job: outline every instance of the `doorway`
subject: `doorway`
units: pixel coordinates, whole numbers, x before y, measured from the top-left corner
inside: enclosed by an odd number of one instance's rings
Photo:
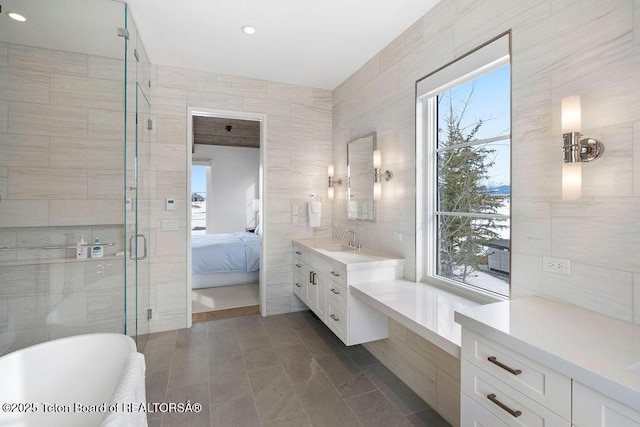
[[[188,205],[189,244],[188,267],[190,273],[187,283],[189,296],[188,315],[192,323],[264,312],[264,229],[261,219],[263,210],[265,117],[261,115],[190,108],[188,119],[188,163],[187,196],[191,201]]]

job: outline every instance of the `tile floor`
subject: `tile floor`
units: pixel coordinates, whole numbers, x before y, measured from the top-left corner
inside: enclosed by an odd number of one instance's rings
[[[248,284],[210,288],[192,289],[192,312],[197,313],[240,307],[255,305],[259,305],[259,283]]]
[[[286,427],[353,426],[363,427],[418,426],[440,427],[450,425],[443,419],[362,346],[346,347],[315,317],[309,311],[266,317],[255,315],[196,324],[192,328],[152,334],[140,340],[139,347],[146,357],[147,369],[147,402],[197,402],[203,405],[201,413],[181,414],[176,413],[148,414],[149,427],[190,426]]]

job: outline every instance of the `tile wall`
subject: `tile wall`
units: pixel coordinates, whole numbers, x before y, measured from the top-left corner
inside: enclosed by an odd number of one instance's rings
[[[345,228],[357,227],[367,246],[404,256],[407,260],[406,275],[412,279],[415,262],[415,140],[414,85],[416,80],[505,31],[512,30],[512,296],[541,294],[627,320],[640,319],[640,264],[635,250],[640,247],[639,190],[636,174],[640,157],[634,155],[640,140],[640,2],[636,0],[593,1],[458,1],[444,0],[334,90],[333,128],[334,158],[338,175],[346,173],[346,142],[356,135],[376,130],[384,168],[394,170],[394,180],[383,184],[383,198],[379,203],[379,221],[373,225],[345,221],[343,197],[337,197],[334,206],[335,235]],[[583,167],[583,194],[580,201],[561,201],[561,161],[560,98],[571,94],[582,95],[583,133],[605,141],[604,158]],[[542,272],[542,255],[571,259],[571,277]],[[392,231],[403,232],[403,241],[399,243],[391,240]],[[575,31],[574,23],[591,31]]]
[[[187,120],[187,107],[196,107],[201,110],[257,113],[266,115],[266,143],[264,157],[264,195],[263,234],[266,265],[266,313],[270,315],[303,309],[304,305],[292,294],[291,239],[331,236],[331,206],[326,199],[326,169],[332,158],[331,125],[332,100],[330,91],[234,76],[156,65],[153,79],[153,112],[157,124],[156,139],[151,161],[158,155],[159,167],[165,166],[171,170],[157,175],[157,179],[164,179],[163,193],[181,200],[186,196]],[[158,298],[177,312],[185,309],[185,268],[186,218],[181,217],[185,211],[179,205],[174,214],[180,219],[180,232],[171,236],[172,243],[166,241],[168,233],[159,233],[156,237],[158,249],[167,252],[162,258],[152,256],[152,277],[164,277],[160,272],[172,271],[173,279],[165,284],[167,289],[176,298],[170,299],[158,289]],[[313,192],[323,200],[322,227],[312,228],[292,222],[291,208],[307,201]],[[153,322],[151,330],[166,330],[168,325]],[[166,212],[157,211],[158,218],[164,218]],[[180,245],[175,245],[174,238],[180,241]],[[185,326],[174,324],[173,328]]]
[[[539,1],[443,0],[333,91],[333,157],[337,176],[346,175],[346,142],[359,135],[376,130],[384,168],[394,171],[394,180],[383,184],[383,198],[379,203],[377,223],[369,224],[346,221],[344,199],[338,189],[334,206],[334,237],[347,228],[355,228],[366,246],[406,257],[405,276],[415,280],[415,81],[507,30],[512,30],[512,298],[536,293],[640,324],[640,266],[636,248],[640,247],[640,188],[638,179],[640,132],[640,24],[640,0],[543,0]],[[561,156],[560,98],[574,94],[582,95],[583,133],[605,141],[605,157],[583,168],[583,195],[580,201],[561,201]],[[374,348],[385,346],[395,357],[394,366],[411,365],[410,345],[394,338],[368,348],[382,361],[386,360]],[[542,272],[543,255],[571,259],[571,277]],[[391,240],[393,231],[403,233],[402,243]],[[400,368],[391,369],[402,378]]]
[[[96,236],[103,242],[116,242],[118,246],[105,248],[105,258],[75,262],[75,249],[0,251],[0,354],[46,340],[84,332],[122,332],[124,311],[123,296],[124,263],[122,258],[114,257],[115,251],[122,250],[123,218],[122,208],[123,164],[122,125],[123,103],[122,87],[123,61],[26,46],[0,43],[0,238],[0,246],[25,247],[72,245],[80,240],[82,234],[89,243]]]

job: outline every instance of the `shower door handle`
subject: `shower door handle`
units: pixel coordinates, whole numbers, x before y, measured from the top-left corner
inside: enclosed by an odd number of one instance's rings
[[[137,234],[135,235],[131,235],[129,239],[130,257],[130,259],[135,260],[142,260],[146,258],[148,254],[147,243],[147,239],[145,235],[143,234]],[[141,257],[137,256],[138,248],[138,241],[137,239],[141,237],[142,239],[143,237],[143,256]],[[132,248],[133,250],[133,243],[132,243],[134,238],[136,238],[136,251],[135,256],[134,254]]]

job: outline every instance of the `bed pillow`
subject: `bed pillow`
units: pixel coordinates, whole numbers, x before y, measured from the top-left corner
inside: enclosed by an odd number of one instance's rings
[[[261,235],[261,223],[257,225],[254,231],[255,234]]]

